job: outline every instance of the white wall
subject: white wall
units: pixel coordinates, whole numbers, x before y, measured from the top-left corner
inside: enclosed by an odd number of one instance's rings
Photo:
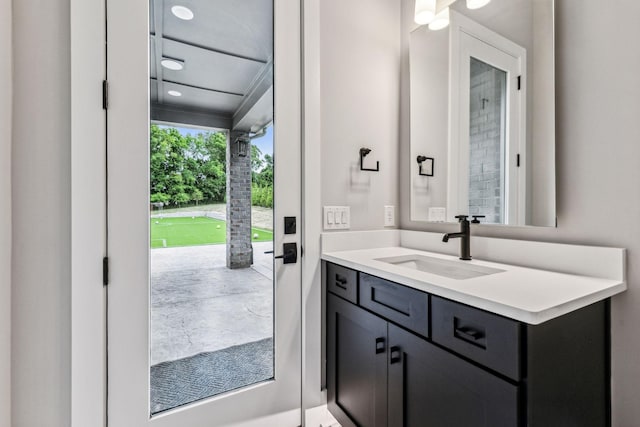
[[[533,5],[534,23],[533,61],[529,62],[529,67],[533,63],[533,72],[529,79],[527,93],[532,94],[532,87],[537,89],[533,92],[532,115],[528,120],[533,125],[528,127],[528,131],[531,136],[527,148],[527,169],[529,177],[527,185],[527,224],[545,225],[551,226],[556,215],[555,175],[553,171],[555,164],[555,150],[553,144],[544,144],[543,141],[553,141],[556,135],[555,106],[555,63],[553,51],[544,48],[553,44],[554,33],[547,29],[553,27],[553,8],[549,1],[534,1]],[[531,179],[532,173],[536,176],[535,180]]]
[[[430,207],[447,207],[448,148],[449,84],[449,30],[431,31],[426,25],[412,31],[410,35],[410,82],[411,92],[417,96],[411,96],[410,103],[411,138],[412,142],[410,159],[412,200],[411,209],[412,218],[419,220],[428,220],[428,211]],[[418,154],[434,158],[433,177],[420,176],[417,161]],[[403,33],[416,26],[413,21],[414,6],[412,1],[403,1]]]
[[[34,0],[13,1],[13,54],[14,76],[12,179],[13,201],[12,337],[12,403],[13,427],[53,426],[63,427],[70,425],[70,310],[71,306],[70,283],[70,101],[69,0],[38,1]]]
[[[320,58],[322,174],[322,205],[345,205],[351,207],[351,230],[383,228],[383,205],[398,205],[397,177],[398,173],[400,32],[400,2],[396,0],[322,0],[320,11]],[[365,167],[375,167],[375,162],[380,161],[380,172],[360,172],[359,167],[359,150],[362,146],[373,150],[365,159]]]
[[[11,425],[10,418],[11,398],[10,393],[11,381],[10,377],[11,341],[11,149],[12,93],[11,0],[0,0],[0,91],[1,95],[0,100],[0,425],[5,426]]]
[[[640,172],[637,163],[640,158],[640,85],[637,80],[640,70],[640,51],[637,46],[640,35],[637,19],[640,14],[640,3],[635,0],[615,0],[602,7],[602,3],[594,0],[557,0],[557,52],[556,56],[557,84],[557,201],[558,228],[506,228],[494,226],[482,226],[472,229],[473,234],[485,236],[623,247],[628,249],[628,280],[629,290],[612,301],[612,359],[613,425],[621,427],[637,425],[640,414],[640,407],[637,403],[637,389],[640,382],[640,338],[635,327],[640,323],[640,200],[639,194]],[[402,228],[443,232],[453,231],[456,226],[411,222],[409,216],[409,176],[405,172],[410,160],[407,124],[408,88],[403,82],[401,162]]]

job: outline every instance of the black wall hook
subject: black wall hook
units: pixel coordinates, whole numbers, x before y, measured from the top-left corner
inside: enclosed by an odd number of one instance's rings
[[[434,176],[434,158],[427,157],[425,156],[421,155],[417,156],[417,162],[419,165],[419,175],[423,176],[427,176],[431,177]],[[428,164],[430,173],[423,173],[423,162],[426,162],[424,161],[428,161],[429,165]]]
[[[359,152],[360,154],[360,170],[363,171],[371,171],[378,172],[379,170],[379,161],[376,161],[376,167],[375,169],[365,168],[363,166],[363,160],[371,151],[371,149],[367,148],[361,148]]]

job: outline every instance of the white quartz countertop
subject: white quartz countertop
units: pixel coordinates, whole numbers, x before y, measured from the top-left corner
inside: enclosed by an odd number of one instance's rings
[[[436,295],[479,308],[530,324],[538,324],[607,298],[626,290],[626,283],[620,280],[562,273],[480,260],[460,261],[457,257],[438,253],[400,247],[381,247],[382,248],[323,252],[322,259]],[[377,260],[381,258],[402,256],[419,255],[503,270],[502,272],[466,279],[454,279]]]

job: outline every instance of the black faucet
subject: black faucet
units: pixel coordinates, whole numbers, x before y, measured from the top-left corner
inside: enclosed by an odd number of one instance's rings
[[[460,249],[460,260],[471,260],[472,258],[470,254],[470,223],[468,219],[468,215],[458,215],[454,217],[459,220],[461,228],[460,232],[452,233],[448,233],[444,235],[442,241],[444,242],[448,242],[450,238],[461,238]],[[473,220],[470,222],[475,224],[480,223],[479,218],[484,218],[484,215],[473,215]]]

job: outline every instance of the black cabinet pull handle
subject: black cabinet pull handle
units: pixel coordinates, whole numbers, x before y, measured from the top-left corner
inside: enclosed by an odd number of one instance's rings
[[[390,349],[390,364],[394,364],[400,362],[402,358],[402,354],[401,349],[399,346],[392,346]]]
[[[484,336],[483,332],[474,329],[469,327],[460,327],[455,329],[454,331],[456,335],[460,335],[464,338],[469,339],[475,341],[477,341],[483,338]]]
[[[384,353],[386,349],[385,344],[385,338],[381,337],[380,338],[376,338],[376,354]]]
[[[337,286],[345,290],[348,288],[345,286],[347,282],[347,279],[344,277],[338,274],[336,274],[335,281],[336,286]]]

